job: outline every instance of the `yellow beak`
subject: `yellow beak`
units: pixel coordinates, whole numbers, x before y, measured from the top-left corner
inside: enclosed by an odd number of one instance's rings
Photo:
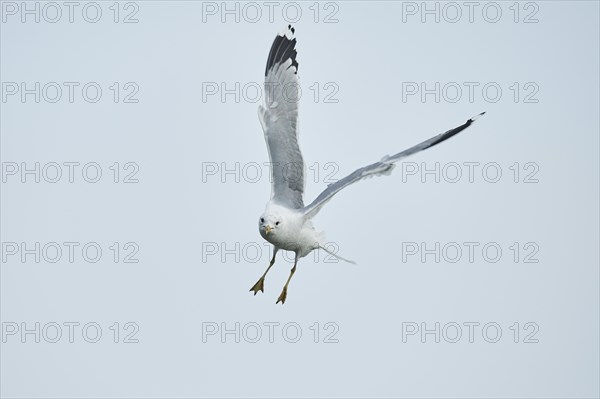
[[[271,226],[267,225],[265,228],[265,232],[267,235],[274,229]]]

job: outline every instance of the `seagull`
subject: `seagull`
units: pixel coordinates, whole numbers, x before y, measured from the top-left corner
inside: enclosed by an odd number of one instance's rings
[[[468,120],[463,124],[391,156],[385,156],[379,161],[358,169],[347,176],[331,184],[308,205],[304,205],[303,197],[304,187],[304,163],[298,142],[298,97],[293,95],[293,89],[299,87],[297,53],[296,48],[295,29],[290,24],[275,37],[268,56],[265,73],[264,103],[259,105],[258,114],[263,130],[270,161],[271,177],[271,197],[258,221],[259,234],[274,247],[272,258],[267,269],[250,290],[255,296],[259,291],[264,293],[264,279],[274,263],[279,250],[293,251],[295,255],[294,263],[289,276],[276,303],[285,303],[289,284],[296,270],[298,261],[314,250],[321,249],[346,262],[354,263],[325,248],[325,234],[313,227],[312,220],[329,200],[336,194],[350,185],[368,177],[389,175],[397,162],[402,159],[436,145],[452,137],[469,127],[483,112]]]

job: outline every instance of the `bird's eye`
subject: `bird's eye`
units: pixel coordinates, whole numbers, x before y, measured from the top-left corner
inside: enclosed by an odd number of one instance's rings
[[[264,218],[260,218],[260,222],[263,223],[264,223]]]
[[[276,225],[279,225],[280,222],[278,221],[277,220]]]

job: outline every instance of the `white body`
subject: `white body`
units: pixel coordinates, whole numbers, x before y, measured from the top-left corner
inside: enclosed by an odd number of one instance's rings
[[[306,218],[303,214],[295,210],[282,206],[270,201],[266,206],[265,212],[259,219],[259,231],[262,237],[276,247],[282,249],[296,252],[298,258],[306,256],[313,250],[320,248],[324,243],[324,236],[322,232],[316,230],[313,226],[311,221]]]

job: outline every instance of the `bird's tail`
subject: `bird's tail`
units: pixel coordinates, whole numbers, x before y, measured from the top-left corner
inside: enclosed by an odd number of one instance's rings
[[[352,264],[356,264],[356,262],[355,261],[344,258],[336,253],[326,248],[327,241],[325,235],[324,231],[320,231],[319,233],[318,231],[318,239],[317,248],[324,250],[324,251],[338,259]]]
[[[356,264],[356,262],[355,261],[344,258],[336,253],[331,251],[324,246],[319,246],[320,249],[322,249],[331,255],[340,260],[347,262],[347,263]]]

